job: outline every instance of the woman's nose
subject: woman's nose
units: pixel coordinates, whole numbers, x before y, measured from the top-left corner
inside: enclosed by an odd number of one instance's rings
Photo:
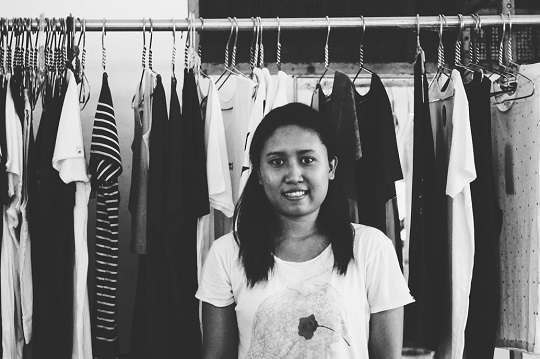
[[[303,173],[302,168],[299,163],[293,162],[292,162],[287,166],[287,170],[285,179],[287,183],[295,183],[302,182],[303,180]]]

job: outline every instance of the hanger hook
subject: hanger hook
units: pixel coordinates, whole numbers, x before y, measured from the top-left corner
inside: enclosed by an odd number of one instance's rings
[[[225,50],[225,64],[224,62],[225,68],[228,68],[229,64],[229,51],[230,43],[234,30],[234,25],[233,21],[231,17],[226,18],[230,21],[231,25],[230,32],[227,42]]]
[[[507,61],[510,66],[513,62],[512,33],[512,20],[511,15],[512,14],[508,13],[508,32],[507,51]]]
[[[152,47],[153,35],[153,22],[151,18],[149,18],[150,26],[150,36],[149,49],[151,52]]]
[[[106,70],[106,51],[104,39],[105,39],[106,31],[106,20],[104,17],[102,24],[102,66],[104,73]]]
[[[175,77],[175,69],[176,49],[176,27],[174,18],[172,18],[172,25],[173,45],[172,51],[171,68],[173,77]]]
[[[504,16],[505,15],[501,13],[502,23],[502,33],[500,42],[499,51],[498,62],[499,66],[503,67],[504,57],[504,41],[506,30],[506,21]]]
[[[455,66],[462,65],[461,58],[461,51],[462,39],[464,27],[464,18],[462,14],[458,14],[459,19],[460,23],[460,27],[458,33],[455,44]]]
[[[234,17],[235,27],[235,38],[233,46],[232,60],[232,64],[234,68],[236,64],[236,54],[237,48],[238,30],[238,21],[236,17]]]
[[[421,48],[420,39],[420,18],[419,14],[416,15],[417,19],[417,48],[419,49]]]
[[[327,16],[326,15],[327,25],[328,25],[327,30],[327,34],[325,46],[325,69],[328,69],[329,65],[329,39],[331,28],[330,18]]]
[[[279,72],[281,69],[281,45],[280,41],[281,31],[280,20],[278,16],[277,19],[278,30],[277,39],[277,53],[276,62]]]

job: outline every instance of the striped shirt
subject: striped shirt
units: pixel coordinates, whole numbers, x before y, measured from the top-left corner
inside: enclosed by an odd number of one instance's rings
[[[116,317],[116,299],[118,264],[118,246],[119,200],[118,177],[122,171],[121,157],[113,105],[106,72],[104,73],[101,92],[98,102],[94,123],[90,153],[90,168],[92,188],[97,192],[95,279],[95,285],[94,308],[92,317],[93,347],[94,358],[116,358],[118,354],[118,331]]]

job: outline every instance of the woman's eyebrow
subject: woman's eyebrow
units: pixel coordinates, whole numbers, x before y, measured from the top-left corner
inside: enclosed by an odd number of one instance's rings
[[[289,151],[273,151],[268,153],[264,156],[268,157],[275,156],[284,155]],[[299,150],[295,151],[296,154],[300,154],[301,155],[316,152],[315,150],[311,149],[305,149],[303,150]]]

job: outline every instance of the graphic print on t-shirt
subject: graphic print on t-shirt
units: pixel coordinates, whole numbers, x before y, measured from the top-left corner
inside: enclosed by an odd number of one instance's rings
[[[261,304],[256,313],[253,323],[251,343],[246,359],[275,358],[284,358],[288,359],[301,358],[334,358],[339,357],[342,350],[349,346],[348,332],[344,316],[345,306],[341,295],[331,284],[318,281],[314,282],[305,280],[299,282],[295,285],[273,295],[269,297]]]

